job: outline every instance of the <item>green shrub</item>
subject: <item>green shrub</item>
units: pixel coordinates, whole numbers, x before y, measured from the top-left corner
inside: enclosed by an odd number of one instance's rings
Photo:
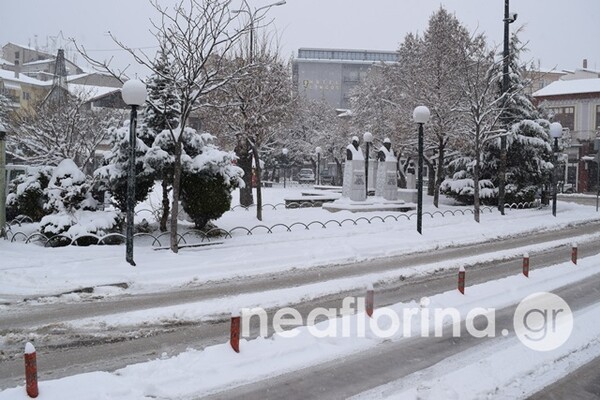
[[[194,222],[196,228],[202,230],[210,220],[219,219],[231,206],[231,187],[224,179],[222,175],[210,173],[205,170],[196,173],[184,172],[181,179],[181,192],[180,196],[183,209],[190,217]]]

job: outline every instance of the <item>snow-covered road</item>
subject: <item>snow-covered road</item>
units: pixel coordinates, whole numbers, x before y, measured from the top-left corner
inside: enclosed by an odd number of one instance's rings
[[[22,373],[22,363],[17,354],[25,341],[33,340],[38,347],[43,380],[99,369],[113,371],[133,363],[159,358],[167,360],[180,353],[185,359],[187,346],[196,349],[197,355],[214,352],[213,345],[226,341],[229,312],[245,307],[260,306],[267,308],[270,318],[279,307],[290,305],[297,307],[304,319],[316,307],[339,307],[343,297],[362,295],[367,284],[374,283],[377,291],[376,303],[378,307],[440,294],[456,284],[455,270],[460,266],[467,266],[469,285],[493,281],[518,272],[522,253],[531,254],[532,271],[569,257],[571,241],[578,241],[581,256],[599,253],[600,218],[589,207],[561,203],[558,218],[553,218],[548,210],[512,210],[504,217],[496,213],[484,214],[485,223],[475,224],[470,215],[425,220],[425,235],[416,234],[412,221],[352,225],[318,230],[283,232],[228,239],[223,246],[182,250],[179,255],[138,247],[136,252],[137,268],[131,268],[123,260],[122,247],[43,249],[28,245],[0,243],[3,262],[0,266],[0,298],[6,303],[0,306],[0,358],[0,388],[11,387]],[[322,210],[282,210],[265,216],[265,224],[288,223],[300,219],[323,219]],[[225,216],[219,224],[227,229],[240,224],[240,219],[253,218],[248,211],[234,211]],[[172,385],[165,383],[168,392],[148,388],[151,397],[156,392],[168,398],[177,396],[169,391]],[[231,366],[216,366],[208,375],[227,371]],[[192,397],[208,391],[194,387]],[[71,291],[89,286],[89,293]],[[252,382],[260,377],[251,376],[241,383]],[[122,282],[126,288],[105,285]],[[320,363],[327,359],[316,357],[313,362]],[[295,358],[303,357],[283,349]],[[218,375],[214,382],[221,382],[223,377]],[[132,394],[129,387],[122,392]]]

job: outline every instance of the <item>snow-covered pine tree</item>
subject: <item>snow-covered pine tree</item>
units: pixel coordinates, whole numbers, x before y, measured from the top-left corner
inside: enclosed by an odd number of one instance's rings
[[[21,215],[27,216],[36,222],[41,220],[41,218],[50,213],[50,210],[45,209],[44,205],[48,203],[47,188],[53,173],[54,167],[31,167],[26,174],[19,175],[9,183],[6,204],[6,212],[7,220],[9,221]]]
[[[45,192],[49,201],[44,206],[51,214],[44,216],[40,222],[40,232],[48,237],[64,233],[73,238],[92,234],[102,236],[107,233],[118,229],[121,221],[117,213],[113,211],[97,211],[99,201],[93,197],[91,188],[92,182],[76,165],[71,159],[64,159],[53,171]],[[81,245],[95,243],[96,239],[88,238],[77,242]],[[59,240],[50,244],[68,244],[71,240]]]
[[[512,35],[509,62],[509,86],[507,94],[502,98],[502,55],[498,56],[493,71],[500,114],[499,121],[509,127],[507,138],[507,165],[505,202],[509,204],[534,201],[537,192],[547,183],[552,166],[550,162],[552,156],[548,133],[550,123],[542,117],[524,90],[527,83],[524,76],[525,66],[520,60],[523,49],[517,32]],[[497,193],[500,159],[500,138],[495,138],[482,147],[480,169],[480,196],[483,203],[493,205],[497,204]],[[473,156],[467,148],[463,156],[453,161],[450,170],[452,179],[444,182],[444,193],[464,203],[473,203]]]
[[[65,159],[54,169],[46,190],[48,197],[48,201],[45,205],[45,208],[53,213],[72,213],[76,210],[93,210],[97,209],[98,203],[91,195],[91,185],[86,176],[76,165],[73,160]]]
[[[111,150],[104,156],[104,165],[94,172],[94,176],[103,182],[101,186],[112,194],[112,203],[123,212],[126,210],[127,194],[127,173],[129,158],[129,122],[127,121],[124,126],[118,128],[114,127],[109,129],[108,135],[111,146]],[[137,138],[136,149],[136,161],[135,168],[136,172],[135,199],[136,203],[143,201],[147,198],[154,184],[155,176],[155,171],[147,166],[145,159],[148,148],[141,138]],[[141,131],[139,126],[137,132]]]
[[[505,203],[533,202],[537,192],[549,183],[550,172],[553,166],[551,162],[552,156],[549,134],[549,121],[543,119],[525,89],[528,83],[525,78],[526,66],[520,59],[525,49],[518,36],[520,31],[512,33],[508,62],[509,70],[509,79],[508,92],[504,97],[501,121],[509,128],[507,138],[506,184]],[[484,157],[484,168],[489,169],[488,173],[493,179],[493,183],[497,186],[500,160],[500,139],[491,142],[487,153]],[[502,96],[502,79],[498,81],[498,97]],[[497,68],[497,74],[502,75],[501,62]]]
[[[143,116],[142,127],[140,134],[140,138],[146,146],[151,147],[154,143],[156,136],[165,130],[176,129],[178,125],[181,112],[181,101],[177,89],[172,82],[172,73],[168,55],[164,46],[156,57],[154,70],[147,82],[148,100]],[[159,227],[162,232],[166,231],[170,208],[169,192],[172,188],[173,176],[173,164],[154,164],[156,178],[161,180],[162,194],[162,203]]]

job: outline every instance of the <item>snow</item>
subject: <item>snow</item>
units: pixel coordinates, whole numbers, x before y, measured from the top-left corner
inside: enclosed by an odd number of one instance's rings
[[[36,352],[35,348],[33,344],[29,342],[27,342],[25,347],[25,351],[24,354],[32,354]]]
[[[551,209],[508,210],[509,223],[497,212],[482,212],[482,224],[475,223],[471,214],[430,218],[426,216],[423,220],[424,236],[416,233],[416,218],[380,221],[377,217],[370,223],[363,220],[356,223],[328,224],[326,230],[314,224],[308,230],[297,224],[289,233],[285,227],[273,228],[273,233],[267,233],[267,229],[257,229],[251,236],[239,229],[221,245],[199,248],[181,249],[178,255],[165,251],[155,251],[150,246],[153,241],[136,240],[135,248],[137,268],[132,268],[126,263],[123,246],[94,246],[83,249],[74,247],[58,248],[42,248],[26,244],[0,241],[0,251],[7,255],[0,267],[0,299],[31,297],[62,293],[83,287],[103,286],[126,281],[132,293],[152,292],[228,279],[367,260],[377,257],[387,257],[463,244],[493,240],[497,238],[564,227],[573,223],[600,219],[594,212],[594,208],[559,202],[557,217],[551,217]],[[220,228],[228,230],[241,226],[249,228],[259,225],[270,227],[280,224],[290,226],[297,222],[309,223],[313,221],[326,222],[332,220],[340,222],[350,218],[401,215],[397,212],[385,211],[356,214],[346,211],[331,213],[318,208],[285,209],[281,204],[284,197],[300,197],[304,188],[274,188],[263,188],[263,221],[256,221],[254,209],[245,210],[238,207],[224,214],[216,223]],[[145,219],[152,220],[152,211],[162,200],[159,184],[148,202],[137,207],[136,223]],[[440,211],[461,209],[465,207],[443,206]],[[432,212],[437,210],[427,203],[423,211]],[[198,269],[198,256],[203,260],[202,268]],[[160,245],[165,246],[168,240],[163,236]],[[303,252],[298,251],[298,242],[303,243]],[[239,198],[238,193],[234,192],[234,202]],[[27,259],[22,258],[23,251],[28,253]],[[187,240],[192,243],[201,241],[192,239]],[[275,210],[270,205],[280,204]]]
[[[21,72],[18,78],[15,77],[15,72],[7,70],[0,69],[0,79],[11,82],[16,82],[39,86],[44,86],[45,82],[29,77]]]
[[[599,93],[600,97],[600,78],[593,79],[561,80],[551,83],[547,86],[533,93],[533,97],[541,97],[565,95],[587,93]]]
[[[520,274],[466,288],[466,295],[461,295],[454,289],[428,298],[390,306],[388,311],[376,308],[372,319],[368,319],[361,308],[356,314],[327,320],[314,325],[304,326],[267,338],[240,341],[241,354],[234,353],[227,343],[208,347],[201,351],[190,349],[172,358],[159,359],[126,367],[113,373],[93,372],[40,383],[41,399],[77,398],[82,400],[108,398],[114,399],[177,398],[200,396],[296,370],[378,346],[387,341],[400,341],[423,332],[423,323],[419,318],[430,320],[429,327],[433,327],[433,313],[423,312],[424,308],[456,308],[463,320],[474,309],[498,309],[518,302],[532,293],[549,291],[600,273],[600,255],[583,259],[575,270],[569,262],[537,270],[530,280]],[[594,306],[576,313],[574,334],[566,344],[551,352],[534,352],[526,348],[512,336],[492,338],[487,342],[453,358],[453,367],[436,365],[431,369],[440,368],[430,381],[416,380],[417,387],[402,387],[404,381],[416,383],[409,377],[377,389],[378,393],[388,393],[383,397],[367,393],[364,399],[379,398],[481,398],[495,393],[499,387],[515,395],[524,391],[535,392],[556,378],[556,371],[541,367],[555,361],[560,364],[569,356],[569,370],[600,354],[600,335],[595,322],[600,316],[600,306]],[[416,315],[416,324],[399,321],[397,326],[388,318],[390,309],[399,316],[416,309],[422,311]],[[0,391],[0,400],[27,398],[22,387]],[[539,377],[533,381],[518,378],[532,373]],[[493,374],[481,366],[495,365]]]
[[[592,207],[559,202],[557,218],[551,217],[551,209],[510,210],[502,217],[497,211],[482,213],[482,224],[475,223],[471,214],[423,219],[423,236],[416,232],[414,219],[360,221],[336,226],[287,229],[257,230],[250,236],[240,230],[220,245],[197,248],[184,248],[176,255],[168,251],[158,251],[136,239],[135,256],[137,267],[133,268],[124,261],[124,246],[105,246],[45,248],[30,244],[0,241],[0,302],[11,302],[38,296],[52,295],[90,286],[107,295],[131,294],[164,291],[265,274],[283,274],[290,271],[425,251],[523,234],[563,228],[575,223],[600,220]],[[40,383],[40,399],[98,399],[191,398],[335,359],[383,344],[386,340],[403,341],[403,329],[388,339],[377,337],[368,323],[364,338],[357,334],[350,340],[329,337],[317,338],[313,332],[328,333],[331,325],[358,327],[365,314],[360,312],[356,315],[293,330],[295,338],[287,338],[287,334],[241,342],[241,354],[234,353],[227,343],[199,350],[191,349],[176,356],[130,366],[115,372],[93,372]],[[589,309],[576,314],[577,326],[572,340],[555,352],[522,358],[517,369],[511,358],[526,351],[514,337],[498,337],[424,372],[433,383],[407,378],[366,394],[367,398],[386,398],[404,391],[410,399],[416,389],[425,398],[441,398],[436,379],[441,379],[440,389],[449,387],[450,397],[471,398],[499,387],[511,396],[526,386],[534,391],[600,353],[597,326],[584,321],[597,321],[599,309]],[[249,293],[171,306],[67,321],[63,324],[84,330],[101,327],[105,329],[136,324],[158,324],[170,321],[208,321],[230,316],[243,308],[262,307],[279,307],[347,290],[360,290],[408,276],[425,275],[440,269],[457,270],[473,263],[504,259],[559,246],[600,240],[599,233],[480,255],[392,270],[255,293]],[[417,299],[392,306],[395,311],[417,307],[457,307],[463,317],[474,307],[500,308],[517,302],[534,291],[547,291],[600,274],[600,256],[580,259],[576,268],[570,261],[531,271],[529,280],[516,271],[514,276],[470,287],[468,270],[464,297],[454,289],[424,299]],[[391,212],[352,213],[344,211],[332,214],[318,208],[286,209],[281,206],[273,209],[265,204],[278,204],[286,196],[299,197],[305,190],[301,188],[276,188],[263,188],[265,207],[262,221],[256,221],[254,210],[234,209],[215,222],[219,227],[230,230],[237,226],[274,225],[302,222],[381,217],[400,214]],[[459,378],[452,373],[460,369],[476,381],[477,387],[456,388],[450,383]],[[160,200],[160,190],[156,190],[146,204],[138,206],[138,223]],[[26,398],[24,389],[20,387],[0,391],[0,400]],[[486,377],[481,366],[489,363],[512,366]],[[125,290],[106,289],[107,285],[124,282],[130,286]],[[82,296],[66,296],[58,301],[83,301]],[[440,211],[466,208],[442,204]],[[525,374],[534,375],[535,379],[514,380]],[[550,362],[558,366],[550,371],[542,366]],[[425,211],[435,211],[427,197]],[[382,324],[380,330],[390,326]]]
[[[97,86],[78,84],[74,84],[70,83],[68,87],[70,93],[77,96],[86,101],[90,101],[92,100],[114,92],[120,91],[120,88],[101,86]]]
[[[600,317],[600,306],[595,305],[574,314],[577,325],[567,343],[558,349],[550,352],[537,352],[524,347],[516,337],[479,345],[457,356],[451,357],[427,369],[351,398],[353,400],[393,399],[397,400],[452,399],[479,399],[492,398],[515,399],[526,398],[542,388],[554,382],[577,367],[585,364],[600,355],[600,339],[595,321]]]

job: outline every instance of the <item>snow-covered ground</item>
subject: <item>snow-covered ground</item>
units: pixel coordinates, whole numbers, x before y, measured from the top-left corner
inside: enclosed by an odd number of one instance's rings
[[[80,301],[84,293],[45,298],[84,287],[95,287],[95,296],[109,296],[171,290],[225,280],[399,255],[556,229],[578,223],[600,219],[594,208],[559,201],[557,218],[552,217],[550,209],[510,210],[503,217],[496,211],[482,214],[482,223],[475,223],[471,214],[424,217],[423,236],[416,233],[416,219],[376,219],[328,225],[326,229],[312,224],[309,230],[298,224],[291,230],[274,228],[272,234],[259,229],[252,236],[241,232],[217,245],[183,249],[176,255],[167,250],[155,250],[148,244],[137,243],[135,250],[136,268],[125,262],[125,246],[107,246],[44,248],[37,245],[0,241],[0,302],[11,303],[24,298],[43,297],[38,301]],[[384,339],[375,335],[367,322],[366,337],[338,338],[316,338],[307,327],[296,327],[294,339],[277,336],[241,342],[241,354],[234,353],[227,344],[208,347],[201,351],[191,349],[177,356],[130,366],[113,373],[99,371],[40,383],[40,399],[101,399],[186,398],[201,395],[301,368],[380,345]],[[536,371],[529,388],[533,391],[600,354],[599,333],[596,323],[600,308],[594,306],[575,314],[576,328],[570,340],[554,352],[543,353],[531,352],[522,360],[518,370],[500,367],[504,373],[483,376],[481,365],[504,365],[525,348],[513,335],[497,338],[424,371],[424,376],[411,376],[364,394],[364,398],[393,398],[401,393],[406,398],[479,398],[492,394],[500,386],[508,398],[524,390],[518,376]],[[81,328],[156,323],[167,320],[204,320],[246,307],[275,307],[340,291],[364,287],[369,283],[391,281],[402,275],[414,275],[488,260],[492,257],[500,259],[576,241],[598,240],[595,234],[485,255],[461,258],[453,262],[427,264],[409,270],[400,266],[396,270],[328,281],[263,293],[254,293],[182,305],[69,321],[69,325]],[[465,313],[474,307],[504,307],[518,302],[532,292],[547,291],[600,273],[600,255],[581,260],[576,270],[565,263],[532,272],[532,279],[515,276],[467,288],[466,297],[452,291],[431,296],[431,306],[455,307]],[[348,212],[330,213],[319,208],[288,209],[265,207],[262,223],[256,220],[255,211],[238,208],[225,214],[216,224],[222,228],[287,225],[320,221],[383,217],[399,213],[381,212],[354,214]],[[265,188],[265,203],[281,204],[284,197],[298,197],[305,188],[284,188]],[[476,377],[478,387],[459,391],[451,383],[457,378],[448,365],[459,366],[466,375]],[[27,398],[21,387],[0,391],[0,400]],[[366,317],[361,313],[343,318],[351,326],[358,326]],[[412,302],[391,306],[397,312],[407,307],[419,307],[419,298]],[[557,368],[545,373],[541,367],[553,359]],[[116,283],[128,283],[127,290],[106,286]],[[325,321],[314,329],[325,330],[330,322]],[[392,341],[403,341],[401,332],[393,336]],[[447,203],[441,209],[462,209]],[[574,272],[567,277],[564,272],[568,267]],[[435,211],[427,203],[424,211]],[[138,209],[151,209],[146,203]],[[12,306],[0,306],[0,312]]]
[[[0,241],[0,251],[3,255],[0,267],[0,303],[27,298],[60,294],[86,287],[96,287],[122,283],[129,284],[128,293],[163,291],[220,280],[263,274],[270,274],[333,264],[347,263],[423,251],[429,251],[445,247],[493,240],[497,238],[557,229],[576,223],[600,219],[591,207],[559,202],[557,218],[552,217],[549,209],[507,210],[507,216],[502,216],[496,211],[483,213],[479,224],[474,222],[472,214],[423,217],[423,236],[416,233],[416,218],[395,220],[387,218],[385,223],[376,218],[370,223],[364,218],[355,223],[347,221],[340,226],[330,222],[325,229],[315,224],[308,229],[301,225],[295,225],[290,233],[279,223],[290,226],[296,222],[307,224],[313,221],[326,222],[332,220],[340,222],[350,218],[400,215],[392,212],[374,212],[355,214],[348,212],[331,213],[318,208],[289,209],[265,207],[262,221],[256,221],[255,211],[238,208],[225,214],[216,222],[219,227],[230,230],[238,226],[250,228],[259,225],[273,227],[273,234],[259,227],[251,236],[240,230],[232,238],[224,239],[222,244],[197,248],[184,248],[176,255],[167,250],[154,250],[148,241],[135,246],[134,255],[137,266],[132,268],[125,260],[125,246],[106,246],[45,248],[30,244]],[[286,197],[300,195],[305,188],[265,188],[265,204],[279,204]],[[441,210],[465,209],[446,204]],[[146,204],[141,204],[139,210],[152,209]],[[435,211],[431,205],[426,204],[425,211]],[[140,212],[138,219],[151,216]]]

